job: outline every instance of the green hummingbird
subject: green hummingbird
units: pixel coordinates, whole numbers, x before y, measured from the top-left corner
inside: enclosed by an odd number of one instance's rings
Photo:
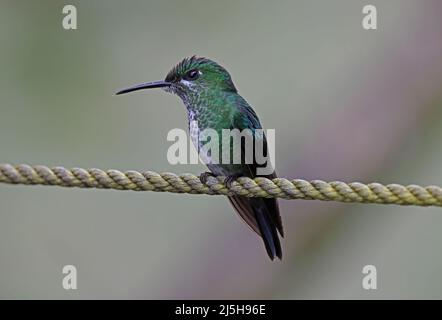
[[[258,117],[252,108],[238,92],[228,71],[217,63],[207,58],[193,56],[183,60],[174,67],[167,75],[164,81],[157,81],[139,84],[119,91],[117,95],[144,89],[161,88],[168,92],[175,94],[182,100],[187,110],[190,136],[197,150],[203,148],[203,143],[199,137],[200,132],[205,129],[212,129],[219,133],[224,129],[236,129],[240,130],[249,129],[253,136],[254,142],[260,142],[263,146],[264,152],[267,152],[267,143],[265,134],[252,134],[262,128]],[[256,233],[262,237],[267,253],[271,260],[277,257],[282,259],[282,251],[279,236],[283,237],[283,229],[277,199],[257,198],[250,198],[239,196],[228,196],[229,200],[239,215]],[[202,174],[200,178],[204,182],[211,176],[223,175],[227,177],[225,182],[228,186],[237,178],[241,176],[253,178],[258,176],[257,169],[261,166],[253,157],[253,161],[246,161],[242,154],[241,161],[237,163],[224,163],[220,161],[205,161],[209,171]],[[277,176],[274,172],[263,176],[272,180]],[[244,151],[244,141],[241,141],[241,151]],[[191,123],[197,123],[191,127]]]

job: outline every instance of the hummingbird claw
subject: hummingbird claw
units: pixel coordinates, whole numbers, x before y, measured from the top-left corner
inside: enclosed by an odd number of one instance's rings
[[[216,177],[213,173],[209,172],[204,172],[202,173],[201,173],[199,177],[201,182],[204,184],[207,184],[208,178],[211,177]]]
[[[233,182],[237,180],[237,178],[241,177],[243,175],[241,174],[233,174],[235,175],[230,175],[225,178],[224,183],[228,189],[231,189],[232,185]]]

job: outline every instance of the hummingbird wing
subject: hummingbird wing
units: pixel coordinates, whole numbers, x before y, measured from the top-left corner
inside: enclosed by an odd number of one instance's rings
[[[263,238],[267,252],[272,260],[275,256],[282,257],[282,252],[280,243],[278,233],[283,237],[283,229],[278,204],[276,199],[259,198],[250,198],[238,196],[231,196],[229,199],[235,209],[243,220],[259,235]],[[262,129],[261,125],[257,116],[253,109],[243,100],[244,102],[238,105],[239,110],[233,118],[231,129],[238,129],[240,130],[249,129],[255,141],[260,140],[263,145],[263,152],[267,155],[267,142],[264,134],[255,134],[255,129]],[[257,168],[261,166],[256,162],[254,156],[254,161],[250,164],[242,163],[241,168],[242,174],[251,178],[257,177]],[[270,179],[276,178],[276,174],[275,171],[271,174],[263,176]],[[245,155],[245,144],[241,142],[241,152]]]

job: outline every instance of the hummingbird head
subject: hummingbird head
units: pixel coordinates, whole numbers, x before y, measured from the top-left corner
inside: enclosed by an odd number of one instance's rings
[[[166,76],[165,80],[145,83],[130,87],[117,92],[117,95],[144,89],[157,88],[162,88],[166,91],[176,94],[185,101],[196,95],[200,95],[206,92],[215,91],[237,92],[230,75],[224,68],[215,62],[206,58],[193,56],[183,60],[174,67]]]

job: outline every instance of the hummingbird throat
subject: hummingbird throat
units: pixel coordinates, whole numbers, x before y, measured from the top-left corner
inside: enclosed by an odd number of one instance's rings
[[[167,135],[167,141],[172,143],[168,149],[167,154],[168,162],[173,165],[180,164],[196,164],[201,163],[209,166],[218,165],[221,167],[230,167],[233,165],[242,166],[240,165],[257,164],[257,175],[271,175],[274,171],[273,164],[275,160],[275,129],[223,129],[207,128],[201,129],[198,125],[198,121],[190,121],[189,126],[190,140],[185,130],[179,128],[175,128],[169,131]]]

